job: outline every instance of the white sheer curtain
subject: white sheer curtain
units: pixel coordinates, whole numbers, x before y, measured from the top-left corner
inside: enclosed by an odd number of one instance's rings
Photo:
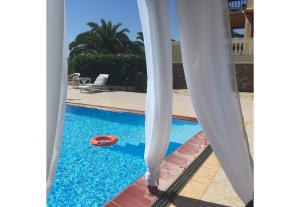
[[[146,133],[145,160],[148,167],[145,176],[149,186],[157,186],[160,170],[160,164],[162,161],[168,147],[169,142],[172,108],[172,79],[171,50],[170,24],[169,19],[168,2],[164,0],[138,0],[138,4],[144,37],[147,65],[148,84],[147,88],[146,115],[145,129]]]
[[[64,0],[47,0],[47,70],[46,77],[47,85],[47,135],[47,193],[49,191],[55,172],[60,149],[61,141],[63,133],[65,107],[66,91],[67,69],[67,53],[65,21],[64,6]]]
[[[253,198],[253,164],[245,131],[236,84],[234,66],[231,61],[231,44],[228,17],[224,11],[227,7],[225,0],[177,0],[176,3],[178,19],[179,19],[183,61],[187,83],[195,112],[216,155],[235,190],[245,203]],[[170,55],[169,20],[167,4],[167,0],[138,0],[143,32],[144,33],[147,62],[148,82],[146,113],[146,141],[145,158],[148,169],[146,173],[146,180],[150,186],[158,184],[159,167],[168,145],[169,135],[171,100],[172,90],[170,89],[172,78],[170,70],[171,59]]]
[[[235,77],[234,67],[231,60],[231,44],[228,15],[226,14],[227,6],[227,1],[219,0],[177,0],[176,4],[179,23],[182,49],[183,62],[187,83],[196,115],[215,153],[232,185],[242,200],[246,203],[253,198],[253,165],[249,150],[249,146],[243,120]]]

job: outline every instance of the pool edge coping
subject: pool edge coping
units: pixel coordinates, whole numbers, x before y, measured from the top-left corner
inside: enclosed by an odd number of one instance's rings
[[[79,106],[87,108],[98,109],[102,110],[106,110],[120,112],[125,112],[135,114],[141,114],[145,115],[145,111],[132,109],[122,108],[106,106],[99,105],[95,105],[82,103],[78,103],[66,101],[66,105]],[[181,115],[172,114],[172,118],[176,118],[177,119],[189,121],[198,122],[196,117],[185,116]]]
[[[203,132],[199,132],[178,148],[172,153],[164,159],[161,165],[161,172],[159,188],[160,192],[168,194],[168,190],[186,171],[193,163],[197,158],[201,157],[210,147],[210,146]],[[124,207],[133,206],[146,207],[150,207],[157,203],[160,199],[164,199],[165,195],[149,195],[147,192],[147,186],[144,175],[136,180],[128,186],[116,196],[107,202],[103,207]],[[183,182],[182,185],[183,185],[187,182]]]

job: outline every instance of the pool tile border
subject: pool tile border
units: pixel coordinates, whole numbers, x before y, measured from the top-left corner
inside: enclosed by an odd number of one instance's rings
[[[127,109],[123,108],[111,107],[98,105],[94,105],[79,103],[70,102],[66,101],[67,105],[78,106],[89,108],[105,110],[120,112],[124,112],[136,114],[145,114],[145,112],[140,110]],[[182,120],[191,121],[197,122],[197,118],[193,117],[177,115],[172,115],[172,117],[178,119]]]
[[[160,179],[159,190],[165,191],[174,183],[199,155],[203,152],[210,146],[202,130],[201,131],[188,140],[186,143],[182,145],[178,148],[171,154],[164,159],[161,165],[161,172]],[[159,198],[154,195],[149,195],[147,192],[147,185],[144,176],[142,176],[131,184],[125,189],[112,199],[105,204],[104,207],[126,207],[130,206],[149,207],[153,205]],[[144,114],[144,111],[111,107],[85,104],[77,103],[67,102],[68,105],[105,110],[133,113],[134,114]],[[197,122],[197,119],[194,117],[189,117],[176,115],[172,115],[173,118],[184,120]]]
[[[160,191],[166,191],[180,176],[185,170],[205,149],[209,147],[209,144],[203,132],[199,132],[184,144],[163,160],[161,167],[161,174],[159,188]],[[159,197],[152,195],[147,194],[147,185],[144,176],[142,176],[130,185],[124,190],[111,200],[106,203],[103,207],[126,207],[130,206],[149,207],[158,201]]]

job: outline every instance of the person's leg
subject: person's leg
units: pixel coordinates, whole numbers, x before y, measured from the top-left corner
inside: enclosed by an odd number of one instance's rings
[[[184,70],[187,83],[193,106],[198,119],[202,126],[211,146],[236,192],[245,203],[253,198],[253,165],[243,121],[238,92],[236,84],[234,66],[231,61],[231,41],[228,16],[225,13],[228,1],[218,0],[176,0],[177,12],[180,30],[181,49],[182,53]]]
[[[139,9],[143,32],[146,56],[148,81],[147,90],[146,112],[145,131],[146,138],[145,155],[145,159],[147,166],[147,170],[145,177],[148,184],[150,190],[157,189],[160,170],[160,165],[168,148],[170,132],[172,109],[172,85],[171,42],[168,4],[168,0],[137,0]]]

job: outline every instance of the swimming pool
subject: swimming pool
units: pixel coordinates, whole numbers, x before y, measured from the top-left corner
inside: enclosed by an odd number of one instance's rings
[[[145,116],[143,115],[124,112],[117,112],[67,105],[65,121],[64,134],[60,156],[54,181],[47,198],[47,207],[70,207],[77,206],[98,207],[102,206],[108,201],[114,197],[139,177],[143,175],[146,169],[143,157],[145,144],[144,129]],[[196,122],[174,119],[172,121],[171,139],[167,154],[168,155],[201,130],[201,126]],[[117,136],[119,140],[117,144],[107,147],[97,147],[90,144],[91,137],[101,134],[108,134]]]

